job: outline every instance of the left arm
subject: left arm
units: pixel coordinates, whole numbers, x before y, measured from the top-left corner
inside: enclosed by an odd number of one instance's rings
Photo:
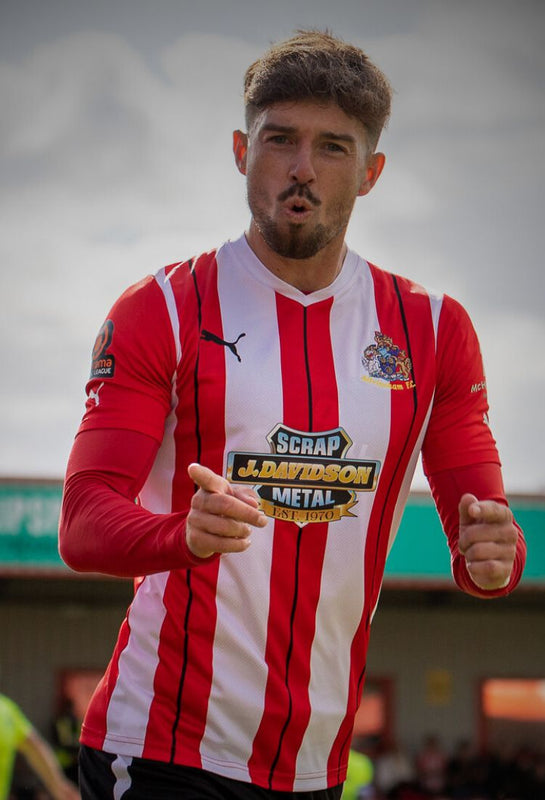
[[[515,521],[504,494],[499,464],[484,463],[443,471],[428,476],[432,493],[446,534],[451,552],[453,576],[459,588],[468,593],[483,598],[491,598],[506,595],[516,587],[521,578],[526,558],[526,545],[522,531]]]
[[[526,557],[526,547],[522,533],[514,520],[505,495],[498,452],[488,422],[488,408],[486,384],[478,339],[467,313],[456,301],[445,296],[438,325],[436,362],[437,370],[435,399],[423,447],[424,468],[451,550],[453,576],[459,587],[466,592],[482,597],[494,597],[508,594],[520,581]]]

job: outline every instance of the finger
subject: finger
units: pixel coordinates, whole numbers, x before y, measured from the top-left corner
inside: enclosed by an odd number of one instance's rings
[[[506,538],[493,541],[479,540],[473,542],[462,551],[461,551],[467,562],[476,563],[490,560],[499,561],[513,561],[516,553],[516,542]]]
[[[506,526],[493,526],[484,524],[480,525],[467,526],[460,534],[458,546],[459,552],[469,561],[476,562],[490,559],[513,560],[515,556],[518,537],[517,530],[514,525]]]
[[[189,548],[192,553],[198,557],[205,558],[217,553],[222,554],[243,552],[250,547],[251,541],[250,537],[244,538],[227,537],[217,536],[211,533],[199,530],[198,535],[192,535],[188,537],[187,542]]]
[[[459,507],[460,525],[468,525],[476,523],[493,524],[498,524],[509,523],[513,521],[513,516],[511,511],[508,506],[492,500],[484,500],[480,501],[473,495],[468,493],[463,495],[460,501]]]
[[[195,484],[201,488],[209,492],[227,493],[231,494],[232,491],[231,484],[224,478],[203,465],[196,463],[191,463],[188,467],[188,474]]]
[[[241,552],[250,546],[250,525],[213,513],[209,513],[198,508],[192,508],[186,522],[186,537],[189,550],[199,557],[206,557],[215,553]]]
[[[247,496],[243,499],[233,494],[228,494],[217,492],[210,492],[201,489],[193,496],[191,504],[192,509],[197,509],[210,515],[260,527],[264,527],[267,522],[265,515],[257,506],[257,504],[247,502]]]
[[[190,527],[193,531],[208,533],[214,536],[223,538],[244,539],[249,537],[251,532],[251,527],[250,523],[211,512],[201,509],[193,509],[188,520],[190,520]]]
[[[467,492],[461,498],[459,504],[459,517],[460,525],[467,525],[473,523],[478,518],[479,512],[479,502],[476,496]]]
[[[245,486],[241,486],[231,485],[233,495],[242,501],[255,508],[259,508],[259,499],[255,491],[250,488]]]
[[[502,561],[489,560],[484,562],[466,562],[467,569],[474,583],[483,589],[488,590],[503,588],[508,585],[510,579],[512,566]]]
[[[512,523],[513,519],[512,513],[508,506],[491,500],[484,500],[473,504],[470,509],[470,514],[476,514],[475,519],[484,524],[492,524],[500,526],[506,523]]]
[[[254,525],[263,526],[267,523],[265,516],[259,508],[259,501],[257,495],[250,487],[233,485],[224,478],[206,467],[197,463],[193,463],[188,466],[188,473],[194,483],[206,492],[216,496],[235,497],[244,504],[258,511],[257,515],[253,514],[248,517],[244,514],[242,518]],[[240,519],[240,506],[230,504],[220,509],[217,513],[226,514]]]

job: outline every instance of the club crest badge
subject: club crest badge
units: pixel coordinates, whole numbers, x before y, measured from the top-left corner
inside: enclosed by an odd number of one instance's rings
[[[405,350],[396,345],[391,337],[385,335],[379,331],[375,331],[374,343],[367,346],[363,352],[361,362],[369,377],[363,379],[372,382],[387,382],[392,388],[401,383],[407,388],[414,388],[414,383],[412,379],[412,363]]]

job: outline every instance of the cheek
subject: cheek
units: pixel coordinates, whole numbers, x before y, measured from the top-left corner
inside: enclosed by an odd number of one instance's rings
[[[278,174],[278,170],[269,165],[265,160],[261,159],[256,162],[250,162],[247,166],[246,178],[248,195],[266,201],[273,201],[281,190],[279,180],[274,176]]]
[[[354,180],[352,175],[344,181],[340,181],[332,190],[328,207],[340,211],[346,210],[351,211],[358,195],[359,186]]]

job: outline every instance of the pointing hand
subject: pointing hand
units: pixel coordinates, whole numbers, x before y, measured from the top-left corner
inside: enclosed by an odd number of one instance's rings
[[[264,527],[268,520],[259,508],[256,495],[251,489],[230,484],[226,479],[200,464],[194,463],[188,466],[188,474],[199,488],[192,498],[191,506],[186,522],[186,541],[191,552],[197,557],[205,558],[215,553],[244,552],[250,545],[251,526]]]

